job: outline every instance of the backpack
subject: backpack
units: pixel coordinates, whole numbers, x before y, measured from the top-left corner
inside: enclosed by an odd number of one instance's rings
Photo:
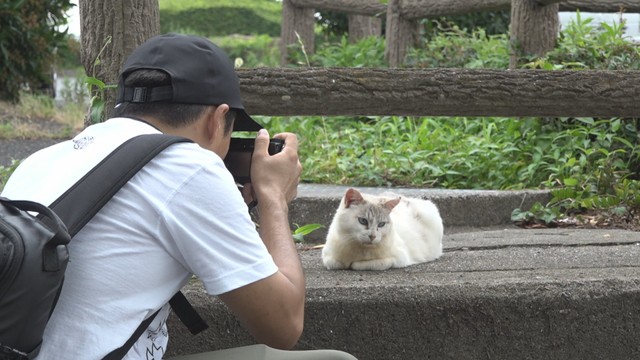
[[[55,307],[63,285],[64,273],[69,259],[68,244],[73,237],[110,199],[115,193],[149,161],[169,145],[190,140],[180,137],[158,134],[137,136],[127,141],[115,150],[48,207],[33,201],[15,201],[0,196],[0,360],[23,360],[35,358],[38,354],[47,322]],[[187,301],[183,294],[179,292],[170,301],[171,307],[194,335],[208,327]],[[104,360],[122,359],[155,317],[156,312],[139,326],[126,343],[106,356]]]

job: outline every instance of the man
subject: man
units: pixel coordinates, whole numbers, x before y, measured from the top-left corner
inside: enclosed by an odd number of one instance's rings
[[[194,274],[202,281],[207,292],[220,298],[262,346],[198,355],[197,359],[238,358],[251,359],[247,354],[270,353],[271,358],[354,358],[339,352],[280,352],[271,348],[288,349],[296,344],[303,327],[305,293],[303,273],[288,223],[288,204],[295,197],[301,171],[296,135],[288,133],[274,135],[285,143],[284,151],[272,156],[268,154],[269,134],[246,113],[241,101],[238,79],[227,55],[207,39],[190,36],[168,34],[152,38],[135,50],[126,61],[120,76],[115,117],[87,128],[73,139],[39,151],[25,160],[8,181],[2,195],[10,198],[31,200],[49,204],[119,145],[136,135],[161,132],[186,137],[195,142],[171,145],[136,174],[74,238],[69,245],[70,258],[60,299],[46,329],[39,359],[100,359],[125,343],[142,321],[161,309],[148,328],[127,353],[126,359],[159,359],[165,351],[168,339],[166,321],[169,312],[168,301]],[[222,160],[227,154],[232,130],[258,131],[251,168],[252,183],[245,186],[241,194]],[[255,200],[260,218],[259,234],[248,213],[246,204]]]

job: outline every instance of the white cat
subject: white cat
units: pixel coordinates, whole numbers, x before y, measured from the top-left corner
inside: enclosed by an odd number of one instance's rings
[[[378,196],[363,194],[354,189],[348,189],[345,194],[328,230],[327,239],[322,251],[322,259],[326,269],[381,270],[404,267],[415,264],[434,260],[441,256],[442,252],[443,224],[438,209],[431,201],[390,194]]]

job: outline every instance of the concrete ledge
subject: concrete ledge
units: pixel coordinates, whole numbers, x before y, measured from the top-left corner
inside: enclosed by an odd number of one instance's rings
[[[511,213],[515,208],[529,209],[536,202],[547,203],[550,198],[550,192],[541,190],[503,191],[483,190],[457,190],[396,188],[390,189],[366,187],[357,187],[360,191],[371,194],[379,194],[389,190],[405,196],[427,199],[433,201],[439,208],[445,227],[445,233],[457,232],[461,229],[473,229],[490,228],[511,223]],[[290,223],[300,225],[315,223],[322,224],[326,228],[315,231],[306,238],[309,242],[324,243],[327,230],[343,196],[348,188],[347,186],[303,184],[299,186],[298,196],[290,206]]]
[[[640,233],[621,230],[544,229],[538,230],[523,230],[510,227],[502,230],[452,233],[445,236],[445,254],[435,262],[380,272],[328,271],[321,266],[320,250],[300,249],[307,279],[308,295],[305,330],[298,348],[333,348],[347,351],[361,359],[640,359],[640,343],[637,335],[640,328]],[[174,318],[170,319],[170,342],[168,355],[186,354],[251,344],[252,340],[218,300],[206,295],[196,280],[186,289],[187,295],[212,327],[198,336],[193,336]]]

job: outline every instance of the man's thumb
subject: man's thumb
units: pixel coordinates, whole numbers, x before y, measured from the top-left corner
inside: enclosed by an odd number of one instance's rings
[[[256,152],[260,154],[264,154],[268,153],[268,149],[269,143],[270,140],[268,131],[264,129],[260,129],[258,133],[257,137],[255,141],[255,148],[254,152]]]

